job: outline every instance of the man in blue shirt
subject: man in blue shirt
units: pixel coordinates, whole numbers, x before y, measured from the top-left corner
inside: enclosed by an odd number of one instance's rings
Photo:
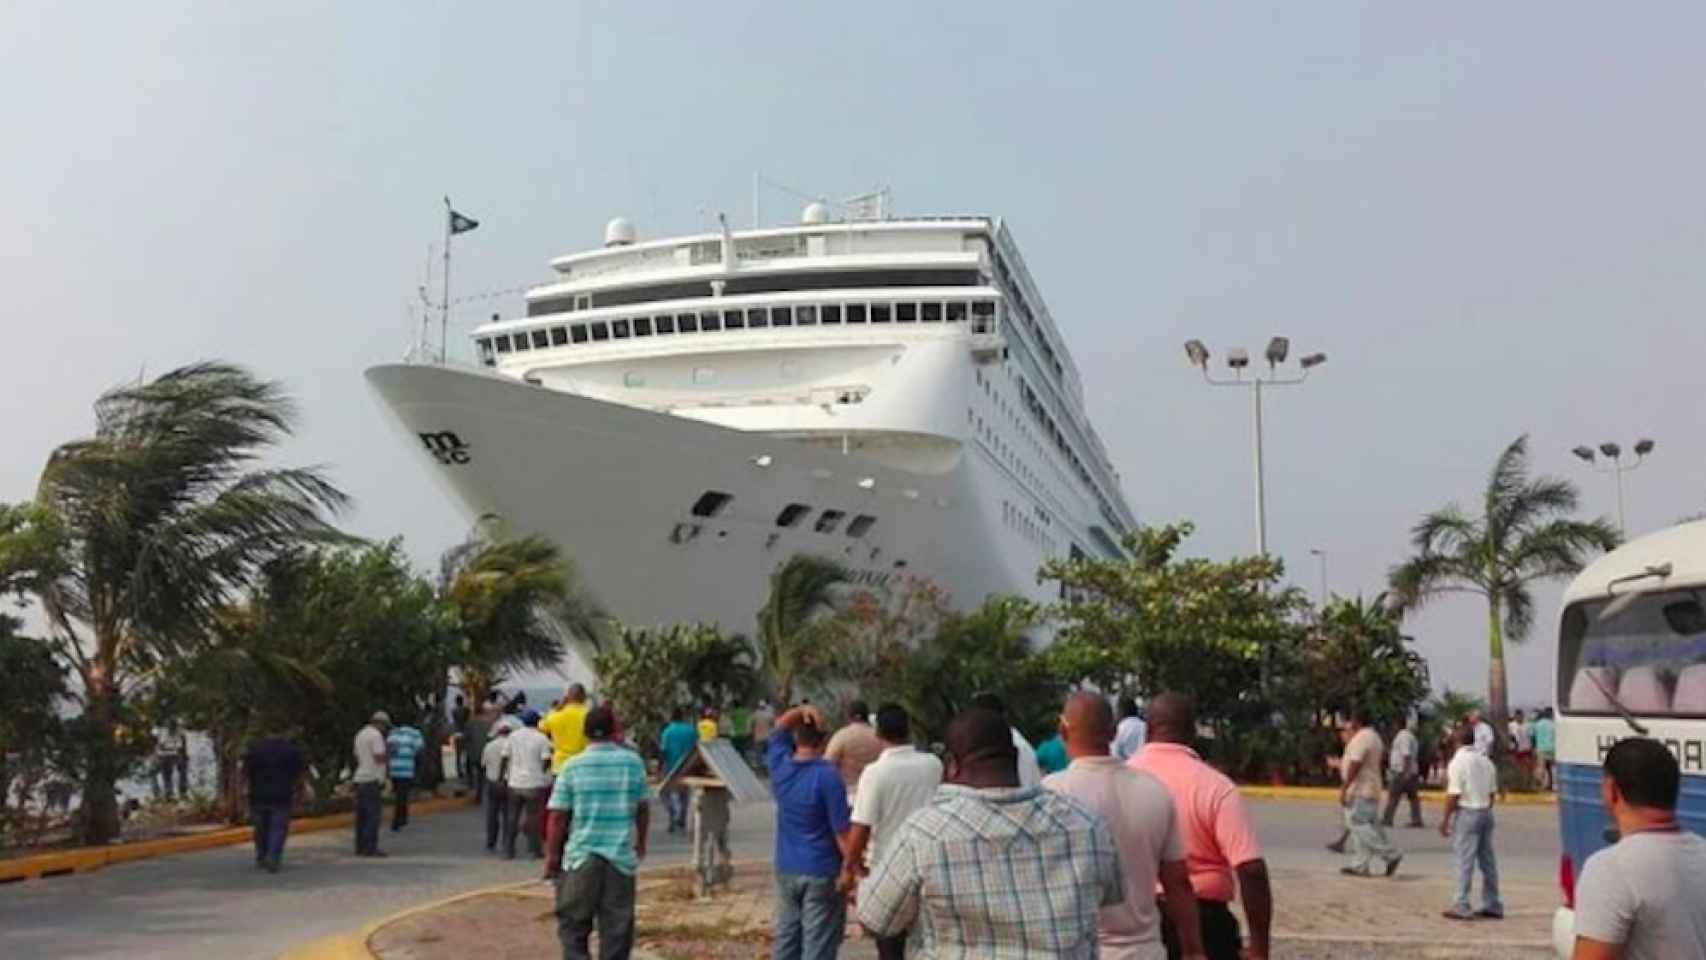
[[[395,803],[391,829],[396,833],[409,822],[409,801],[416,775],[416,758],[425,746],[424,737],[418,729],[410,725],[404,724],[391,729],[386,739],[389,771],[394,791]]]
[[[836,886],[851,825],[844,783],[837,769],[822,757],[828,725],[822,713],[811,705],[792,708],[778,718],[765,750],[777,812],[775,867],[778,901],[775,922],[773,960],[833,960],[839,951],[845,927],[846,901]]]
[[[666,778],[680,761],[695,749],[699,741],[699,735],[694,725],[687,721],[685,711],[676,707],[671,713],[669,722],[662,731],[660,738],[662,758],[662,773]],[[673,833],[686,829],[688,801],[688,788],[678,786],[665,793],[665,801],[669,817],[668,832]]]

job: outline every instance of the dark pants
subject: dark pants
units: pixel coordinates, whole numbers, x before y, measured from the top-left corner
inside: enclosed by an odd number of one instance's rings
[[[905,960],[906,954],[907,933],[892,937],[873,937],[879,960]]]
[[[484,804],[485,808],[486,850],[495,850],[499,839],[509,835],[509,826],[512,821],[508,791],[503,784],[495,782],[486,782],[482,775],[481,780],[484,784],[485,794]]]
[[[383,816],[382,801],[382,781],[360,782],[355,785],[355,851],[358,855],[377,852],[380,825]]]
[[[1238,921],[1226,902],[1199,899],[1197,903],[1204,951],[1209,960],[1241,960],[1241,937]],[[1163,902],[1157,901],[1162,917],[1162,933],[1169,960],[1179,960],[1183,956],[1174,926]]]
[[[599,957],[603,960],[626,960],[630,955],[634,938],[635,899],[635,878],[618,870],[602,857],[594,855],[577,867],[566,870],[557,882],[555,913],[558,919],[558,933],[565,960],[590,960],[589,939],[596,923],[600,941]]]
[[[409,802],[414,782],[413,778],[393,778],[392,782],[394,793],[394,807],[391,828],[395,831],[408,824],[409,820]]]
[[[162,783],[164,798],[170,800],[176,798],[188,799],[187,778],[187,757],[179,754],[158,757],[156,763],[152,793],[155,799],[162,797]],[[174,774],[176,778],[176,787],[174,790]]]
[[[291,804],[271,804],[251,802],[251,818],[253,829],[256,863],[276,866],[281,860],[288,833]]]
[[[1423,826],[1419,793],[1420,777],[1416,774],[1398,774],[1393,777],[1388,792],[1388,797],[1382,818],[1382,823],[1387,826],[1392,826],[1395,812],[1400,799],[1408,797],[1410,809],[1410,826]]]
[[[510,821],[504,828],[505,842],[505,855],[511,857],[515,856],[517,832],[525,832],[530,854],[535,857],[543,856],[541,832],[541,817],[543,805],[547,797],[547,788],[518,789],[510,788],[509,793]]]

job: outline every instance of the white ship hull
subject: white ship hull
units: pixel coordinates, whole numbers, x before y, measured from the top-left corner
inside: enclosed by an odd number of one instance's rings
[[[752,633],[774,569],[795,554],[813,554],[839,561],[855,572],[855,581],[878,586],[914,576],[943,588],[952,607],[972,607],[994,592],[1051,599],[1056,587],[1036,582],[1044,546],[1001,522],[1006,479],[992,456],[977,443],[963,447],[944,471],[930,474],[895,469],[859,454],[538,387],[496,374],[440,366],[384,365],[367,370],[367,379],[415,442],[423,464],[443,479],[471,520],[496,516],[511,533],[538,533],[558,542],[573,559],[585,586],[605,609],[624,623],[641,626],[689,621],[715,622],[730,632]],[[716,516],[694,516],[693,506],[713,490],[733,497]],[[789,503],[810,506],[806,521],[784,528],[777,520]],[[846,518],[831,532],[818,532],[813,521],[825,510],[841,510]],[[850,537],[849,523],[858,516],[874,518],[867,531]]]

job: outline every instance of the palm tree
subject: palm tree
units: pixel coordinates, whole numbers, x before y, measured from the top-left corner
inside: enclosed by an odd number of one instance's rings
[[[77,672],[88,738],[80,839],[87,843],[108,843],[120,830],[115,785],[140,737],[120,734],[131,698],[146,688],[152,670],[199,647],[228,603],[266,561],[305,542],[343,540],[325,518],[347,504],[347,497],[317,469],[258,467],[265,451],[293,433],[296,409],[280,386],[232,365],[210,361],[175,369],[153,380],[110,390],[97,401],[95,435],[57,447],[40,477],[36,501],[40,525],[55,532],[53,559],[39,566],[29,586],[42,605],[59,656]]]
[[[1416,555],[1389,571],[1390,601],[1399,612],[1412,610],[1445,593],[1470,593],[1484,597],[1488,605],[1489,703],[1495,728],[1502,730],[1508,707],[1504,644],[1524,641],[1534,622],[1532,583],[1578,573],[1591,552],[1612,549],[1620,540],[1614,526],[1604,518],[1584,522],[1571,518],[1578,506],[1578,491],[1569,481],[1547,476],[1531,477],[1526,434],[1510,444],[1498,458],[1486,486],[1480,516],[1470,517],[1454,504],[1425,515],[1411,531]]]
[[[465,642],[458,669],[464,694],[476,707],[515,670],[555,668],[564,657],[568,641],[580,641],[596,649],[607,617],[576,587],[572,566],[554,543],[537,535],[488,542],[470,541],[448,550],[441,564],[441,593],[457,612]]]
[[[806,555],[796,555],[776,569],[770,577],[770,592],[757,617],[759,654],[775,695],[782,704],[792,703],[797,683],[813,681],[834,661],[835,645],[831,635],[836,622],[832,614],[826,617],[832,606],[834,588],[848,579],[848,569],[832,560]]]

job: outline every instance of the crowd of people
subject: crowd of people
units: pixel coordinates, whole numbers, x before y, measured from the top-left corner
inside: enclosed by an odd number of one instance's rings
[[[865,929],[881,958],[963,956],[1260,959],[1269,956],[1274,901],[1259,837],[1237,786],[1196,753],[1197,722],[1188,696],[1164,692],[1146,705],[1075,691],[1060,709],[1056,734],[1035,748],[1012,726],[1001,698],[981,693],[950,725],[939,755],[919,748],[905,708],[852,701],[840,726],[809,702],[775,713],[763,702],[736,721],[713,707],[672,713],[657,742],[663,775],[674,769],[704,741],[726,737],[769,774],[775,808],[774,958],[816,960],[838,956],[850,922]],[[588,958],[595,929],[603,958],[628,957],[634,942],[635,874],[647,851],[652,793],[650,772],[609,703],[594,705],[578,683],[542,716],[519,697],[456,708],[458,770],[483,805],[485,849],[514,859],[520,838],[557,886],[555,911],[564,958]],[[1674,756],[1654,740],[1620,741],[1606,756],[1603,799],[1624,840],[1587,860],[1577,890],[1578,959],[1706,956],[1706,840],[1678,828],[1674,815],[1681,776]],[[1414,723],[1396,729],[1388,745],[1364,711],[1354,711],[1341,730],[1344,748],[1339,764],[1344,834],[1331,846],[1349,855],[1344,874],[1370,878],[1395,875],[1404,856],[1386,833],[1401,802],[1408,801],[1410,827],[1424,826],[1418,788],[1427,776]],[[1440,834],[1452,838],[1457,894],[1443,915],[1461,921],[1503,918],[1492,811],[1501,794],[1492,725],[1475,712],[1448,737]],[[378,858],[383,786],[392,785],[392,832],[404,830],[424,735],[380,711],[354,737],[355,853]],[[258,867],[279,870],[295,791],[303,774],[303,751],[283,736],[254,743],[246,756]],[[1514,759],[1544,769],[1553,745],[1547,716],[1527,724],[1515,716],[1507,745]],[[672,789],[663,796],[671,833],[687,828],[686,798]],[[1475,873],[1482,875],[1479,901],[1472,900]]]

